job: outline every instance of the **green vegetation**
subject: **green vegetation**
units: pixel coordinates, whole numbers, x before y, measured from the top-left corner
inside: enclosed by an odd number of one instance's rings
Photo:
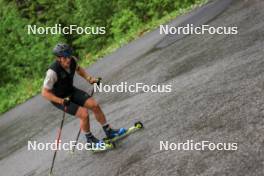
[[[0,44],[1,48],[0,57],[0,72],[1,76],[0,83],[0,114],[20,103],[21,103],[40,92],[43,79],[46,69],[53,59],[51,50],[56,43],[61,42],[67,42],[73,46],[77,54],[82,58],[81,64],[86,67],[98,58],[110,53],[124,44],[138,37],[156,27],[160,24],[164,23],[189,10],[198,5],[204,4],[207,0],[139,0],[135,1],[131,0],[112,0],[108,1],[102,0],[54,0],[38,0],[34,1],[24,0],[0,0]],[[28,24],[40,26],[53,26],[58,23],[65,27],[74,24],[80,26],[106,26],[106,34],[102,35],[79,35],[75,34],[69,35],[27,35],[27,26]]]

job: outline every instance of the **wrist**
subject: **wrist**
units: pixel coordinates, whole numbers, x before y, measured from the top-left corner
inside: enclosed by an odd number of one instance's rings
[[[92,77],[90,76],[86,76],[85,79],[90,83],[92,79]]]
[[[91,76],[87,76],[87,80],[91,85],[93,83],[93,79],[95,79]]]

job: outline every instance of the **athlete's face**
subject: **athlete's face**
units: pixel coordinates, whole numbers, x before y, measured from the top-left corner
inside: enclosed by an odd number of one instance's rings
[[[68,57],[60,57],[59,60],[60,63],[63,68],[68,69],[70,66],[71,59]]]

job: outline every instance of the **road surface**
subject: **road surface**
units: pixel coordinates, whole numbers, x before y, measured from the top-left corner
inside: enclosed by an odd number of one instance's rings
[[[118,148],[112,151],[95,155],[88,151],[77,151],[73,156],[66,151],[59,151],[55,162],[54,174],[59,176],[71,176],[148,175],[205,176],[209,175],[256,176],[264,175],[264,73],[264,34],[264,1],[258,0],[217,0],[210,3],[172,21],[170,26],[178,26],[189,23],[197,25],[206,24],[214,26],[238,26],[239,35],[159,35],[159,29],[155,30],[121,48],[114,53],[100,60],[87,70],[94,75],[103,77],[103,84],[117,84],[123,81],[130,84],[140,82],[147,84],[172,84],[172,93],[95,93],[94,96],[101,105],[110,123],[117,127],[128,127],[138,120],[144,123],[145,129],[132,135],[118,144]],[[27,140],[42,142],[53,142],[61,119],[62,114],[39,95],[0,116],[0,165],[1,175],[10,176],[47,176],[53,153],[49,151],[27,151]],[[160,150],[160,141],[167,141],[171,143],[187,142],[187,140],[200,141],[209,141],[215,143],[238,143],[238,150],[223,151],[211,150]],[[63,130],[62,141],[74,140],[79,127],[78,120],[68,115]],[[100,126],[91,114],[92,132],[99,137],[103,137],[103,132]],[[76,76],[75,85],[85,90],[89,89],[87,83]]]

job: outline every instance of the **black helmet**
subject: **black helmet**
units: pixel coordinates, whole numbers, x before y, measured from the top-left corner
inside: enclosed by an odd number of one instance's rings
[[[57,56],[58,57],[68,57],[72,55],[72,51],[71,47],[67,44],[60,43],[56,45],[53,49],[53,54]]]

